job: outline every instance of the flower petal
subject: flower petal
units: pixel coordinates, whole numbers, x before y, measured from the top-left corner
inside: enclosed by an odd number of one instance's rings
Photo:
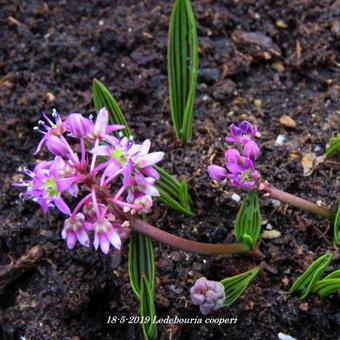
[[[227,173],[226,169],[220,166],[214,165],[210,165],[208,168],[208,173],[211,179],[212,179],[216,181],[222,181],[226,178],[227,174]]]
[[[112,226],[106,234],[109,240],[113,247],[114,247],[119,250],[121,249],[121,240],[119,235],[117,231],[116,231]]]
[[[147,166],[149,167],[145,167],[140,170],[142,174],[153,178],[157,180],[160,178],[160,175],[157,170],[152,167],[153,166]]]
[[[137,165],[138,167],[142,168],[153,165],[159,162],[164,156],[164,152],[154,152],[143,156],[138,160]]]
[[[60,195],[53,201],[58,209],[63,213],[67,215],[71,215],[70,209],[69,208],[65,202],[63,200]]]
[[[71,249],[73,249],[75,247],[76,243],[76,236],[74,232],[70,230],[68,230],[67,233],[67,240],[66,238],[68,248]]]
[[[238,174],[243,172],[244,170],[244,168],[240,166],[241,165],[235,163],[229,162],[230,163],[226,163],[226,166],[228,170],[232,173]]]
[[[243,154],[244,156],[249,158],[252,160],[256,160],[258,157],[260,153],[260,151],[259,147],[256,142],[255,143],[252,139],[245,144],[243,151]]]
[[[84,246],[89,247],[89,238],[87,233],[84,228],[80,228],[80,229],[76,231],[76,235],[79,242]]]
[[[104,254],[108,254],[110,246],[110,243],[106,235],[107,234],[101,233],[99,235],[99,241],[100,247],[102,251]]]
[[[241,156],[238,150],[233,148],[229,149],[225,152],[225,158],[226,162],[238,163],[239,164],[241,160]]]
[[[95,147],[89,152],[92,153],[93,155],[100,156],[110,156],[112,151],[112,148],[110,146],[106,145],[101,145],[96,147]]]
[[[94,128],[94,135],[98,137],[99,136],[101,136],[105,134],[108,123],[108,112],[104,106],[98,113],[97,116]]]
[[[115,131],[124,129],[125,127],[124,125],[114,124],[113,125],[109,125],[106,129],[106,133],[109,134]]]
[[[149,151],[151,146],[151,143],[149,139],[148,139],[146,140],[145,140],[141,146],[140,152],[143,156],[144,155],[148,154]]]
[[[93,244],[95,249],[97,250],[99,245],[99,237],[98,233],[95,233],[95,236]]]

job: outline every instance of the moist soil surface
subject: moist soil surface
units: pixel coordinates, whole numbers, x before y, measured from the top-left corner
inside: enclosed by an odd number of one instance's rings
[[[106,256],[91,248],[78,247],[70,252],[61,237],[63,217],[54,210],[45,216],[34,202],[19,200],[19,191],[10,184],[18,180],[17,167],[32,166],[35,160],[48,155],[43,153],[33,158],[35,148],[41,136],[32,130],[42,111],[50,112],[55,107],[62,115],[71,112],[94,113],[91,95],[92,79],[97,78],[107,85],[118,101],[137,140],[152,139],[152,149],[167,152],[161,165],[177,177],[188,181],[195,214],[191,219],[156,202],[150,222],[171,233],[198,241],[216,243],[234,241],[233,226],[240,203],[231,198],[236,193],[244,198],[247,193],[226,185],[213,183],[207,175],[207,166],[212,163],[223,165],[224,140],[229,124],[246,119],[259,126],[262,153],[256,165],[263,177],[279,188],[335,209],[339,198],[340,160],[337,156],[319,163],[314,158],[324,154],[327,142],[339,129],[339,78],[340,5],[338,1],[224,1],[200,0],[192,2],[198,25],[200,66],[192,138],[186,145],[176,142],[171,125],[168,101],[166,56],[168,24],[173,1],[1,1],[0,17],[0,106],[1,110],[0,141],[0,215],[0,273],[24,256],[31,256],[28,266],[13,268],[0,284],[0,339],[136,339],[143,338],[139,324],[107,324],[108,316],[139,316],[139,306],[130,288],[127,267],[127,246],[121,253],[113,252]],[[330,251],[337,252],[332,239],[332,228],[329,222],[261,197],[263,229],[272,228],[282,233],[277,239],[263,239],[259,247],[266,257],[260,261],[241,256],[209,257],[182,251],[154,242],[156,266],[156,313],[158,317],[203,318],[203,324],[159,324],[160,339],[276,339],[279,331],[301,339],[338,339],[340,326],[339,293],[323,299],[313,295],[303,301],[288,295],[289,287],[314,259]],[[188,291],[196,279],[202,276],[218,280],[249,270],[256,265],[264,269],[237,302],[206,317],[201,316],[197,307],[191,304]],[[207,318],[236,318],[238,323],[227,325],[204,324]],[[279,119],[286,114],[295,122],[287,128]],[[306,159],[314,160],[310,174],[305,176]],[[285,137],[282,143],[275,143],[279,134]],[[337,258],[330,269],[335,269],[339,263]]]

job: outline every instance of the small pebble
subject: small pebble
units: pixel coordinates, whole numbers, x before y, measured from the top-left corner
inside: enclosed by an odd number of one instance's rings
[[[273,230],[273,226],[269,223],[266,225],[266,229],[269,230]]]
[[[179,294],[183,291],[182,290],[181,288],[176,288],[175,285],[170,285],[169,287],[171,291],[175,293],[175,294]]]
[[[276,22],[276,26],[279,28],[281,28],[285,29],[289,27],[288,26],[284,21],[280,19],[281,20],[277,20]]]
[[[278,135],[276,139],[275,144],[277,146],[282,146],[286,140],[288,138],[284,135]]]
[[[209,96],[207,95],[203,95],[202,98],[203,101],[207,101],[209,98]]]
[[[54,102],[56,98],[55,98],[54,94],[50,93],[52,92],[47,92],[46,95],[48,102]]]
[[[280,119],[280,123],[284,126],[288,128],[292,128],[296,127],[296,123],[291,117],[287,115],[283,115]]]
[[[314,152],[317,153],[321,151],[321,147],[318,145],[317,144],[314,148]]]
[[[237,202],[240,202],[241,198],[240,195],[239,195],[235,193],[231,196],[231,199]]]
[[[285,70],[285,68],[282,62],[275,62],[271,64],[272,69],[277,72],[279,73],[283,73]]]
[[[260,109],[262,105],[262,101],[259,99],[255,99],[254,102],[255,107],[258,109]]]
[[[267,230],[263,231],[262,236],[263,239],[275,239],[280,237],[281,236],[281,232],[277,230],[273,229],[274,230]]]
[[[296,340],[296,339],[289,335],[287,335],[283,333],[279,332],[281,333],[278,333],[278,338],[281,340]]]
[[[277,208],[281,206],[281,202],[277,200],[273,199],[271,199],[271,202],[273,206]]]

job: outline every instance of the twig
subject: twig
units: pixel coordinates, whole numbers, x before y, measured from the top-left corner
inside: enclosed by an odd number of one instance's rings
[[[2,294],[6,286],[12,282],[25,272],[33,267],[42,258],[43,254],[42,247],[37,245],[28,250],[28,252],[17,260],[10,263],[10,264],[0,267],[0,294]]]

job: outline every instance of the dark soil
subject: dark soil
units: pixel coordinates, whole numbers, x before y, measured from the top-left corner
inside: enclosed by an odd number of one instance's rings
[[[142,337],[139,325],[107,325],[108,316],[138,316],[138,304],[130,288],[127,270],[127,252],[105,256],[91,249],[78,248],[69,252],[60,235],[63,218],[54,211],[45,216],[33,202],[22,202],[11,184],[17,179],[16,170],[20,165],[32,166],[34,149],[40,137],[32,130],[42,111],[48,111],[55,107],[62,113],[75,112],[94,113],[91,97],[91,81],[96,77],[107,85],[119,102],[138,141],[149,138],[154,142],[153,149],[167,152],[162,166],[177,176],[188,180],[194,204],[195,217],[187,218],[158,204],[149,221],[172,233],[204,242],[233,242],[232,228],[239,204],[232,200],[233,188],[217,186],[207,177],[207,164],[222,162],[225,135],[229,124],[247,118],[258,126],[261,133],[262,155],[258,163],[260,173],[277,187],[312,200],[331,208],[336,208],[340,188],[339,157],[326,161],[316,167],[310,177],[303,176],[301,160],[305,153],[323,154],[327,142],[340,128],[339,102],[340,92],[339,81],[340,1],[295,0],[291,1],[254,1],[198,0],[192,2],[198,23],[200,67],[192,142],[184,146],[174,142],[167,97],[166,51],[168,23],[173,1],[36,1],[0,1],[0,102],[1,114],[0,137],[0,184],[1,190],[0,265],[4,266],[26,254],[34,245],[41,245],[43,253],[40,258],[0,293],[0,338],[53,339],[136,339]],[[222,309],[210,317],[238,317],[237,325],[162,325],[159,329],[161,339],[276,339],[279,331],[303,339],[338,339],[340,326],[339,293],[323,300],[313,296],[303,301],[288,296],[290,285],[314,259],[328,251],[336,252],[329,223],[291,208],[276,206],[264,197],[261,209],[264,226],[269,223],[283,234],[278,239],[262,241],[260,248],[265,255],[262,272],[239,300],[228,309]],[[201,276],[217,280],[245,271],[261,263],[238,256],[212,258],[184,252],[154,242],[155,250],[157,283],[156,300],[158,317],[199,317],[199,310],[190,303],[188,291],[194,280]],[[297,127],[287,129],[278,120],[285,113],[295,120]],[[281,147],[274,144],[279,133],[288,138]]]

